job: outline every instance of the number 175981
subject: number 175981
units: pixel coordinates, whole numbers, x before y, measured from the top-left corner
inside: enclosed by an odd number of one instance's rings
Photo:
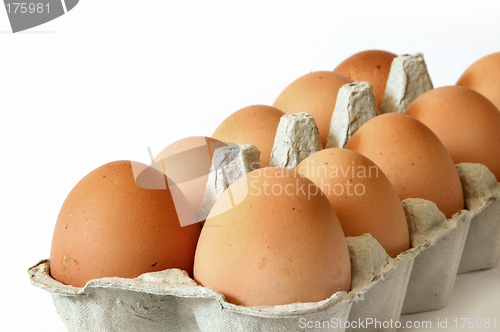
[[[49,3],[43,4],[45,3],[7,3],[6,5],[7,11],[9,14],[14,13],[23,13],[21,14],[29,13],[33,14],[34,13],[39,13],[37,14],[45,13],[49,13],[50,8],[49,7]]]

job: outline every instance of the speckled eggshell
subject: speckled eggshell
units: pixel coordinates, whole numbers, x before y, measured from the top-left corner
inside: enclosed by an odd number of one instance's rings
[[[170,268],[180,268],[192,274],[195,249],[200,232],[199,224],[184,227],[180,226],[169,189],[144,189],[146,188],[166,188],[166,177],[155,169],[139,163],[127,161],[116,161],[104,165],[91,172],[76,184],[65,200],[58,216],[53,235],[50,258],[50,273],[53,278],[65,284],[82,287],[91,279],[106,277],[134,278],[144,273],[164,270]],[[137,172],[134,178],[134,168]]]
[[[281,117],[284,113],[280,110],[274,107],[265,105],[252,105],[241,109],[228,116],[217,128],[213,133],[212,137],[221,141],[237,144],[250,144],[256,146],[260,152],[260,161],[261,167],[265,167],[269,165],[270,158],[279,122]]]
[[[466,69],[459,79],[456,84],[462,86],[470,88],[480,93],[486,97],[495,105],[498,110],[500,110],[500,52],[495,53],[483,57],[476,61]]]
[[[152,166],[168,176],[170,188],[175,201],[178,192],[188,201],[190,209],[190,213],[195,215],[188,221],[181,220],[181,224],[185,225],[198,221],[198,215],[205,191],[212,160],[213,153],[218,147],[227,146],[227,144],[211,137],[195,136],[181,139],[169,145],[160,152],[153,160]],[[178,186],[174,189],[172,186]]]
[[[431,129],[445,145],[455,164],[465,162],[482,164],[488,167],[498,180],[500,179],[500,113],[488,99],[476,91],[461,86],[446,86],[430,90],[419,97],[406,109],[405,113],[419,120]]]
[[[349,57],[339,64],[334,70],[334,72],[341,74],[351,79],[356,82],[369,82],[372,86],[374,95],[379,109],[382,103],[382,99],[385,92],[386,85],[390,71],[391,66],[393,59],[398,56],[390,52],[379,50],[367,50],[355,54]]]
[[[408,226],[402,205],[394,188],[383,172],[368,158],[352,150],[335,148],[318,151],[305,159],[294,170],[307,177],[320,187],[332,205],[338,217],[346,236],[351,237],[361,236],[365,233],[370,233],[384,248],[392,258],[409,249],[410,245]]]
[[[326,146],[329,129],[332,116],[335,106],[339,89],[345,84],[352,83],[352,80],[340,74],[328,71],[316,71],[300,77],[288,85],[280,94],[274,102],[273,106],[288,114],[307,112],[313,115],[320,134],[322,145]]]
[[[414,118],[404,114],[396,113],[389,113],[380,115],[366,122],[351,138],[345,147],[365,155],[377,165],[391,181],[401,201],[407,198],[421,198],[433,201],[448,219],[464,207],[464,202],[461,184],[454,162],[443,144],[429,128]]]
[[[206,287],[219,291],[232,303],[247,306],[268,306],[304,302],[315,302],[326,299],[339,290],[350,291],[350,260],[345,237],[334,210],[325,196],[320,194],[319,188],[308,179],[289,169],[269,167],[250,172],[232,184],[217,201],[210,213],[202,230],[195,257],[194,277],[197,282]]]

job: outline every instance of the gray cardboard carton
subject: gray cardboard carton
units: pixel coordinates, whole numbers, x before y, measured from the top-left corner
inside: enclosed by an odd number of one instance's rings
[[[371,271],[364,267],[364,272],[358,271],[356,265],[352,264],[353,273],[352,288],[351,292],[356,294],[349,316],[350,325],[345,331],[396,331],[395,324],[390,325],[390,321],[394,322],[399,319],[408,282],[417,251],[412,248],[394,258],[389,257],[381,245],[369,234],[358,237],[347,238],[351,253],[351,257],[356,256],[358,260],[365,259],[365,265],[372,266]],[[386,323],[387,328],[383,328]]]
[[[409,225],[411,247],[421,247],[419,254],[415,259],[402,310],[403,314],[415,313],[440,309],[446,305],[451,294],[455,281],[459,263],[470,223],[470,213],[464,209],[447,220],[434,203],[421,199],[406,199],[403,204]],[[412,204],[408,204],[410,200]]]
[[[337,321],[347,321],[353,297],[350,293],[338,292],[323,301],[312,303],[299,303],[269,307],[244,307],[228,303],[220,293],[198,285],[183,270],[171,269],[158,272],[144,274],[136,278],[106,278],[91,280],[82,288],[65,285],[55,280],[49,274],[49,260],[43,260],[28,270],[34,285],[51,293],[57,311],[69,332],[120,332],[139,331],[147,332],[180,331],[206,332],[225,331],[333,331],[344,332],[344,328],[330,325],[322,329],[315,328],[317,323]]]
[[[369,234],[348,239],[352,269],[352,287],[349,293],[339,292],[322,301],[313,303],[299,303],[269,307],[242,307],[227,302],[222,294],[198,285],[184,271],[173,269],[144,274],[136,278],[106,278],[89,281],[85,287],[81,288],[65,285],[50,278],[48,259],[41,261],[28,270],[32,284],[51,293],[56,308],[69,332],[92,331],[112,332],[139,331],[149,332],[164,331],[271,331],[353,331],[353,327],[335,326],[334,322],[377,320],[381,322],[397,321],[401,313],[412,313],[439,309],[446,305],[453,287],[457,272],[466,272],[495,266],[500,256],[500,187],[493,175],[482,165],[462,164],[457,166],[462,183],[467,209],[447,220],[433,203],[420,199],[406,199],[403,204],[409,225],[412,248],[393,259],[388,256],[378,242]],[[401,72],[423,73],[427,74],[425,66],[413,66],[406,58],[422,60],[420,53],[412,56],[402,56]],[[379,327],[373,324],[362,329],[368,331],[397,331],[394,327]],[[424,86],[415,96],[433,86],[426,75],[419,86]],[[300,131],[295,131],[298,137],[289,137],[292,141],[299,138]],[[302,153],[291,149],[294,154]]]
[[[220,293],[198,285],[183,270],[171,269],[142,275],[136,278],[104,278],[89,281],[85,287],[81,288],[65,285],[50,277],[48,260],[41,261],[29,270],[31,281],[36,286],[50,292],[59,315],[70,332],[93,331],[125,331],[138,330],[148,332],[161,331],[344,331],[345,325],[335,323],[374,319],[383,322],[398,319],[415,258],[426,245],[413,248],[392,259],[371,235],[366,234],[359,237],[348,238],[352,269],[352,288],[349,293],[339,292],[322,301],[311,303],[299,303],[269,307],[244,307],[228,303]],[[367,331],[395,331],[395,329],[379,329],[369,325]],[[419,200],[408,200],[407,205],[417,204],[416,209],[422,208]],[[432,230],[425,229],[420,232],[432,238]]]
[[[464,273],[484,269],[494,268],[498,263],[500,256],[500,185],[493,174],[482,164],[462,163],[456,166],[462,183],[466,207],[471,211],[471,223],[460,262],[458,273]]]

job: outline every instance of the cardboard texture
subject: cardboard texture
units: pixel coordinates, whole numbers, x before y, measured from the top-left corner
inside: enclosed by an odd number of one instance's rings
[[[322,149],[322,146],[318,129],[313,116],[308,113],[304,112],[296,114],[286,114],[281,117],[277,130],[273,148],[271,153],[270,164],[271,167],[280,167],[294,169],[299,163],[310,155]]]
[[[221,294],[197,285],[184,271],[175,269],[145,274],[135,279],[107,278],[90,281],[84,289],[61,284],[50,277],[48,260],[42,261],[29,270],[31,280],[34,285],[51,293],[58,312],[69,331],[127,331],[138,329],[145,331],[306,331],[300,323],[329,321],[333,318],[352,321],[370,318],[382,321],[398,320],[400,313],[412,313],[438,309],[446,305],[453,286],[471,217],[479,215],[476,210],[469,212],[464,210],[447,220],[434,203],[420,199],[408,199],[403,202],[411,233],[411,249],[392,259],[370,235],[348,239],[353,270],[352,289],[350,293],[341,292],[322,302],[269,307],[247,308],[227,303]],[[487,201],[487,192],[470,189],[465,185],[466,197],[475,197],[476,201]],[[476,166],[471,169],[466,167],[462,173],[474,177]],[[376,329],[372,324],[367,331],[394,331],[390,329]],[[344,331],[330,327],[327,331]],[[312,328],[316,332],[322,329]]]
[[[200,207],[199,216],[199,221],[205,221],[209,213],[216,201],[225,190],[235,181],[252,170],[260,168],[260,152],[255,146],[247,144],[245,145],[238,145],[235,144],[218,148],[213,152],[212,163],[210,170],[202,203]]]
[[[243,307],[226,302],[222,294],[200,286],[183,271],[176,269],[144,274],[136,278],[107,278],[91,280],[82,288],[65,285],[50,278],[48,259],[41,261],[28,270],[32,284],[51,293],[55,306],[69,332],[93,331],[112,332],[142,331],[146,332],[173,331],[213,332],[218,331],[352,331],[357,329],[331,326],[332,321],[365,321],[372,318],[381,321],[398,321],[400,315],[439,309],[447,304],[457,273],[494,267],[500,258],[500,184],[484,165],[463,163],[457,166],[462,184],[467,209],[447,220],[434,203],[421,199],[407,199],[402,202],[410,232],[411,248],[394,258],[390,258],[380,244],[369,234],[348,239],[352,270],[352,284],[350,293],[339,292],[322,301],[313,303],[299,303],[269,307]],[[285,167],[292,169],[306,157],[322,148],[314,118],[308,112],[283,116],[279,125],[271,158],[271,165]],[[260,154],[256,147],[249,145],[233,145],[215,150],[203,202],[200,211],[200,220],[206,218],[215,201],[230,184],[256,167]],[[330,128],[328,147],[343,147],[359,126],[378,113],[370,86],[366,83],[347,84],[341,89]],[[397,57],[392,64],[381,112],[402,112],[411,101],[432,87],[422,55],[418,54]],[[371,325],[363,329],[367,331],[396,331]]]
[[[423,54],[419,53],[402,55],[395,58],[392,63],[387,83],[380,110],[380,113],[389,113],[394,112],[403,113],[408,106],[418,97],[425,92],[433,88],[432,82],[428,73]]]
[[[344,84],[339,90],[336,103],[329,128],[329,134],[327,140],[326,148],[343,148],[352,136],[365,122],[378,115],[378,109],[371,85],[366,82]]]
[[[402,253],[395,258],[389,257],[381,245],[369,234],[366,234],[361,237],[351,238],[347,238],[350,245],[351,257],[355,255],[365,257],[366,265],[373,264],[374,268],[371,273],[367,273],[356,269],[356,265],[352,264],[352,271],[354,276],[352,282],[352,292],[357,295],[353,302],[349,317],[349,322],[367,322],[376,319],[382,322],[398,321],[400,315],[402,306],[415,257],[418,253],[418,250],[412,249]],[[363,326],[363,331],[396,331],[396,328],[384,328],[373,324]],[[353,241],[360,241],[363,237],[369,237],[372,241],[365,241],[366,245],[359,244],[356,246],[351,245]],[[350,327],[346,328],[346,332],[361,331],[357,325],[355,328]],[[358,253],[353,253],[352,247],[358,248]],[[362,282],[357,281],[356,279],[362,279]]]
[[[310,329],[304,327],[305,322],[328,322],[376,318],[383,321],[398,320],[414,259],[422,247],[413,248],[393,259],[389,257],[379,243],[369,233],[359,237],[348,239],[352,268],[352,289],[350,293],[340,292],[323,301],[312,303],[300,303],[270,307],[242,307],[226,302],[221,294],[198,285],[183,271],[176,269],[144,274],[135,279],[121,278],[107,278],[92,280],[83,288],[72,287],[58,282],[51,278],[49,271],[49,260],[43,260],[29,270],[32,283],[36,286],[50,292],[58,312],[69,331],[129,331],[133,330],[150,331],[303,331],[311,330],[322,331],[315,326]],[[433,229],[424,228],[421,232],[427,238],[433,238]],[[345,331],[342,327],[336,329],[328,325],[322,330],[329,331]],[[426,213],[419,213],[414,218],[424,217]],[[415,210],[422,209],[421,205],[417,204]],[[427,224],[421,220],[416,225]],[[407,204],[412,205],[411,199]]]
[[[402,314],[407,314],[441,309],[448,303],[455,281],[459,263],[470,223],[470,213],[464,209],[447,220],[434,203],[421,199],[405,199],[403,204],[410,231],[410,241],[412,247],[418,247],[420,251],[414,262],[403,305]]]
[[[348,318],[352,295],[345,292],[338,292],[325,300],[313,303],[300,303],[269,307],[247,307],[237,306],[226,302],[221,294],[198,285],[183,271],[176,269],[144,274],[135,279],[121,278],[105,278],[89,281],[83,289],[62,284],[52,279],[49,273],[49,260],[44,260],[29,269],[32,284],[50,292],[57,310],[69,332],[85,331],[116,332],[142,331],[146,332],[175,331],[201,331],[205,332],[224,331],[306,331],[301,326],[300,320],[313,321],[329,321],[333,318],[344,321]],[[343,328],[323,330],[343,332]],[[314,327],[313,331],[323,331]]]
[[[494,268],[498,263],[500,256],[500,186],[495,177],[486,166],[479,164],[463,163],[456,166],[462,183],[466,207],[472,213],[470,226],[459,266],[458,273],[464,273],[484,269]]]

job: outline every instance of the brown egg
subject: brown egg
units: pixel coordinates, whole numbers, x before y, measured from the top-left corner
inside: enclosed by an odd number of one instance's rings
[[[431,130],[419,121],[405,114],[393,113],[387,113],[373,118],[360,127],[347,144],[346,148],[356,151],[366,156],[378,166],[390,180],[401,200],[408,198],[422,198],[434,202],[441,211],[449,218],[460,210],[464,208],[464,203],[461,183],[456,168],[450,155],[443,144]]]
[[[350,260],[346,240],[334,210],[327,199],[316,185],[306,178],[291,170],[280,168],[269,167],[252,171],[232,184],[217,201],[209,215],[201,234],[196,253],[194,272],[195,280],[204,286],[221,292],[229,302],[246,306],[268,306],[302,302],[314,302],[326,299],[339,290],[350,291]]]
[[[144,273],[173,268],[183,269],[191,274],[193,265],[195,250],[201,227],[197,224],[184,227],[180,226],[169,189],[144,189],[146,188],[166,188],[166,179],[164,175],[153,168],[139,163],[127,161],[116,161],[104,165],[94,170],[77,183],[67,197],[60,211],[54,230],[50,258],[50,272],[53,278],[65,284],[82,287],[91,279],[106,277],[115,277],[134,278]]]
[[[500,180],[500,113],[488,99],[476,91],[460,86],[446,86],[427,91],[410,104],[404,113],[419,120],[431,129],[444,144],[451,156],[455,164],[465,162],[485,164],[496,176]]]
[[[496,52],[488,55],[478,60],[468,67],[459,79],[456,84],[462,86],[470,88],[480,93],[486,97],[495,105],[498,110],[500,110],[500,52]]]
[[[371,160],[356,152],[346,149],[335,148],[327,149],[315,153],[302,161],[295,170],[307,177],[320,187],[330,202],[337,214],[345,235],[354,237],[369,233],[381,244],[389,255],[393,258],[410,248],[410,244],[408,226],[404,211],[397,193],[387,177]]]
[[[189,205],[189,217],[185,218],[179,216],[181,225],[186,226],[198,222],[198,215],[205,191],[212,160],[213,152],[219,147],[228,145],[211,137],[194,136],[181,139],[171,144],[161,151],[154,159],[152,166],[168,176],[169,181],[169,185],[175,204],[177,201],[177,194],[180,193],[180,202],[187,198]]]
[[[307,112],[313,115],[320,134],[322,144],[324,148],[326,145],[331,119],[335,106],[339,89],[345,84],[352,83],[352,80],[340,74],[328,71],[318,71],[310,73],[298,78],[287,86],[279,95],[273,105],[275,107],[288,114]]]
[[[392,53],[380,50],[367,50],[355,54],[346,59],[335,68],[334,72],[341,74],[351,79],[356,82],[367,82],[371,84],[373,88],[373,91],[379,110],[382,103],[382,99],[385,92],[386,85],[390,71],[391,66],[393,59],[398,56]]]
[[[223,121],[217,128],[213,134],[212,137],[221,141],[237,144],[251,144],[257,147],[261,153],[260,158],[261,167],[268,167],[277,129],[281,116],[285,114],[277,108],[265,105],[253,105],[241,109],[232,114]]]

